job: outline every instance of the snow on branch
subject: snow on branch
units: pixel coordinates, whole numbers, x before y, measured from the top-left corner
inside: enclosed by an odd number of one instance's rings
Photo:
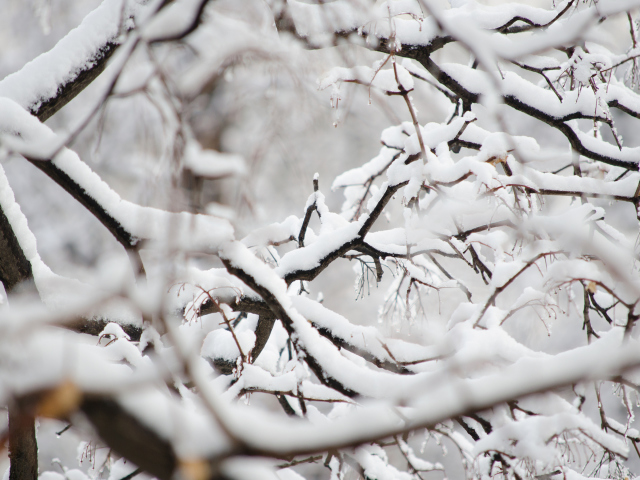
[[[195,216],[184,213],[171,213],[152,208],[139,206],[124,200],[113,190],[72,151],[65,148],[49,160],[42,160],[49,157],[52,145],[57,150],[58,138],[49,128],[30,115],[13,102],[5,99],[1,101],[3,108],[3,115],[0,120],[5,130],[12,126],[19,137],[4,135],[3,140],[5,147],[28,158],[33,158],[35,164],[39,166],[102,222],[125,248],[133,248],[142,240],[164,243],[170,232],[174,232],[172,239],[181,248],[188,250],[215,251],[220,243],[229,239],[233,231],[232,227],[227,221],[201,215]]]
[[[53,274],[40,258],[67,259],[49,231],[30,229],[13,193],[38,225],[60,218],[16,189],[25,188],[6,164],[0,174],[0,274],[12,309],[0,309],[0,399],[33,427],[36,417],[42,421],[38,441],[47,434],[47,419],[63,420],[79,437],[111,452],[76,477],[130,480],[142,472],[161,479],[303,478],[326,468],[332,478],[421,479],[429,475],[471,478],[632,478],[640,439],[636,419],[640,384],[639,305],[640,151],[635,133],[640,114],[637,1],[560,2],[549,8],[513,3],[496,6],[452,0],[446,9],[427,0],[306,2],[294,0],[252,5],[189,0],[127,4],[108,0],[55,47],[0,83],[0,155],[25,157],[88,209],[144,268],[97,255],[81,271],[96,287]],[[122,61],[108,91],[65,139],[41,122],[96,76],[136,21],[128,46],[139,48],[135,66]],[[106,163],[126,151],[137,175],[153,185],[138,197],[167,208],[145,207],[121,198],[120,164],[102,178],[66,146],[72,141],[83,157],[98,148]],[[22,304],[18,283],[32,278],[48,309]],[[135,76],[146,71],[128,92],[114,87],[120,74]],[[324,132],[322,104],[336,111],[337,128]],[[201,213],[223,206],[236,223]],[[329,174],[332,194],[320,187]],[[46,239],[36,248],[34,232]]]
[[[120,36],[131,29],[137,15],[142,15],[145,10],[144,4],[140,2],[124,2],[120,0],[106,0],[95,10],[88,15],[79,26],[58,42],[54,48],[28,63],[19,71],[5,77],[0,83],[0,97],[10,98],[32,114],[45,121],[95,79],[104,69],[108,60],[120,44]]]

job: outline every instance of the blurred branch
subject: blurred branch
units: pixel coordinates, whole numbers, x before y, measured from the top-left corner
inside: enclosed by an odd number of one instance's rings
[[[9,455],[10,461],[9,480],[35,480],[38,476],[37,444],[34,418],[22,410],[19,405],[12,403],[9,407]],[[31,265],[24,253],[4,211],[0,204],[0,278],[8,295],[24,283],[33,281],[33,275]]]
[[[110,397],[88,396],[83,401],[80,408],[91,423],[102,440],[116,452],[129,460],[140,468],[161,480],[172,480],[177,466],[177,458],[171,444],[143,424],[133,415],[128,412],[117,402]]]
[[[76,332],[95,336],[99,336],[107,325],[108,323],[112,323],[112,320],[101,318],[90,318],[92,319],[83,318],[67,324],[64,326]],[[129,337],[131,341],[139,341],[142,333],[142,328],[131,324],[119,323],[118,324]]]

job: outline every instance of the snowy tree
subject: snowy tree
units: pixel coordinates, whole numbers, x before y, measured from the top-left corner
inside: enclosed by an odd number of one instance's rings
[[[0,401],[7,413],[0,432],[10,460],[5,477],[11,480],[242,479],[346,479],[535,478],[539,479],[628,478],[640,473],[640,429],[635,418],[640,392],[640,342],[636,325],[640,315],[640,137],[639,1],[633,0],[576,0],[488,5],[471,0],[303,1],[112,0],[76,2],[91,12],[73,29],[75,10],[57,10],[55,1],[9,2],[2,30],[29,25],[24,12],[33,12],[43,34],[24,29],[24,43],[0,40],[6,74],[0,84],[0,276],[5,292],[0,313]]]

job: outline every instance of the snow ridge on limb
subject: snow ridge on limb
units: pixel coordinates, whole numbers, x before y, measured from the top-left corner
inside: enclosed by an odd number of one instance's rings
[[[20,284],[33,278],[33,270],[27,255],[32,256],[34,252],[32,247],[35,241],[31,238],[26,238],[26,221],[15,201],[13,192],[8,184],[4,171],[0,169],[0,182],[2,183],[0,203],[0,249],[3,261],[0,267],[0,278],[7,293],[9,293]],[[17,231],[23,235],[17,235],[15,230],[18,222],[22,228]]]
[[[105,0],[98,8],[85,17],[82,23],[57,43],[53,49],[41,55],[27,64],[19,71],[5,77],[0,83],[0,96],[10,98],[32,114],[45,121],[72,99],[98,76],[105,68],[108,60],[120,45],[120,36],[132,27],[136,17],[146,12],[145,2],[139,1]]]
[[[53,131],[8,99],[0,99],[3,114],[0,118],[0,124],[6,129],[12,126],[20,138],[5,135],[2,140],[6,147],[29,158],[36,157],[33,163],[48,172],[53,172],[53,176],[61,186],[100,220],[126,249],[137,249],[139,241],[163,242],[170,230],[176,233],[173,239],[182,247],[188,250],[215,251],[218,244],[231,238],[233,230],[228,221],[202,215],[193,215],[186,213],[172,213],[148,207],[142,207],[121,199],[119,195],[113,190],[71,150],[64,148],[50,160],[39,160],[48,156],[52,145],[56,150],[58,138]]]
[[[311,322],[314,327],[322,335],[330,339],[337,347],[345,349],[365,359],[378,367],[395,373],[408,374],[413,373],[408,365],[416,361],[428,361],[437,357],[441,354],[435,349],[399,341],[390,341],[380,336],[379,332],[373,327],[360,327],[352,325],[348,320],[340,315],[305,297],[298,296],[292,298],[293,304],[300,313]]]
[[[385,186],[380,192],[379,196],[370,213],[357,222],[353,222],[339,229],[327,233],[325,237],[320,237],[311,245],[294,250],[283,256],[279,266],[276,270],[279,276],[285,280],[288,285],[297,280],[309,281],[314,279],[334,261],[353,249],[358,250],[364,247],[364,238],[371,228],[395,193],[401,188],[406,186],[407,182],[402,181],[395,184]]]
[[[0,96],[12,99],[43,122],[47,120],[68,103],[97,78],[105,69],[109,60],[122,44],[127,34],[141,23],[145,26],[142,37],[148,42],[166,42],[183,38],[197,28],[208,0],[196,0],[187,5],[187,14],[182,16],[181,21],[176,21],[177,9],[165,8],[172,2],[163,2],[143,0],[103,0],[100,6],[86,16],[78,27],[72,30],[51,49],[26,64],[23,68],[0,81]],[[178,9],[185,9],[184,2],[179,2]],[[171,32],[166,31],[170,21]]]
[[[556,89],[549,90],[523,79],[512,72],[491,71],[491,75],[463,65],[437,65],[431,57],[432,53],[457,39],[444,26],[436,26],[432,16],[422,17],[422,13],[411,19],[393,18],[394,32],[389,31],[388,13],[385,8],[382,21],[371,13],[359,27],[349,30],[374,39],[369,48],[419,62],[440,84],[462,101],[467,109],[483,96],[498,94],[506,105],[541,121],[561,132],[567,139],[575,151],[584,156],[604,163],[637,171],[640,160],[640,151],[621,146],[615,147],[600,139],[589,138],[574,129],[568,122],[574,119],[595,119],[613,126],[611,114],[602,111],[603,106],[617,108],[634,117],[638,117],[640,106],[637,94],[618,88],[614,79],[610,87],[606,81],[592,93],[589,86],[574,94],[567,92],[561,97]],[[496,7],[487,7],[468,1],[465,8],[459,7],[439,12],[450,28],[458,22],[465,25],[471,23],[469,16],[473,15],[473,29],[480,23],[482,30],[477,33],[494,32],[492,37],[539,29],[553,22],[553,31],[559,32],[540,49],[561,48],[565,40],[567,22],[574,22],[570,13],[573,0],[557,6],[555,10],[536,9],[518,4]],[[299,6],[300,2],[292,2],[291,14],[298,35],[306,38],[308,28],[296,25],[296,9],[312,10],[322,18],[327,18],[322,13],[324,6],[310,5]],[[591,7],[577,15],[592,24],[601,15],[596,7]],[[496,58],[510,60],[513,55],[519,59],[522,54],[501,55],[499,47],[505,42],[495,42],[496,50],[488,46],[482,51],[492,51]],[[349,74],[333,72],[344,81],[357,81],[362,74],[355,71]],[[350,5],[351,9],[363,15],[361,5]],[[555,65],[548,70],[533,69],[541,74],[561,67]],[[580,35],[586,28],[572,29],[573,34]],[[344,36],[344,27],[339,27],[334,31]],[[303,26],[307,17],[299,16],[298,20]],[[326,35],[331,25],[325,25],[322,31]],[[498,83],[493,86],[488,77]],[[499,15],[494,9],[503,9]],[[486,43],[479,40],[476,45]],[[527,37],[526,46],[531,41]]]
[[[364,406],[337,420],[315,425],[299,421],[290,421],[232,407],[227,410],[228,425],[242,445],[241,450],[251,454],[273,456],[310,454],[332,448],[348,448],[427,427],[432,427],[450,418],[481,412],[515,398],[520,398],[588,380],[602,378],[624,372],[640,364],[636,340],[616,352],[609,348],[619,341],[623,333],[620,329],[595,343],[555,357],[532,358],[518,362],[499,373],[472,380],[449,379],[434,388],[426,384],[402,393],[409,407],[400,416],[386,405]],[[589,436],[619,455],[626,456],[629,448],[623,442],[609,434],[603,434],[598,427],[580,414],[578,418],[562,425],[555,424],[555,429],[580,428]],[[561,408],[566,412],[576,413],[576,409],[565,402]],[[489,444],[502,432],[478,447],[490,449]],[[543,443],[548,439],[541,430],[539,440]],[[553,400],[541,404],[553,405]],[[467,393],[460,396],[460,389]],[[142,405],[135,410],[142,410]]]

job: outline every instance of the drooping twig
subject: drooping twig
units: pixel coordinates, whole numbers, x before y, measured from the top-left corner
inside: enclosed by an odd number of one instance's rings
[[[313,211],[317,211],[317,204],[315,198],[314,201],[307,207],[304,218],[298,237],[298,244],[299,248],[304,247],[304,240],[306,233]],[[314,193],[318,191],[318,177],[314,175],[313,183]]]

